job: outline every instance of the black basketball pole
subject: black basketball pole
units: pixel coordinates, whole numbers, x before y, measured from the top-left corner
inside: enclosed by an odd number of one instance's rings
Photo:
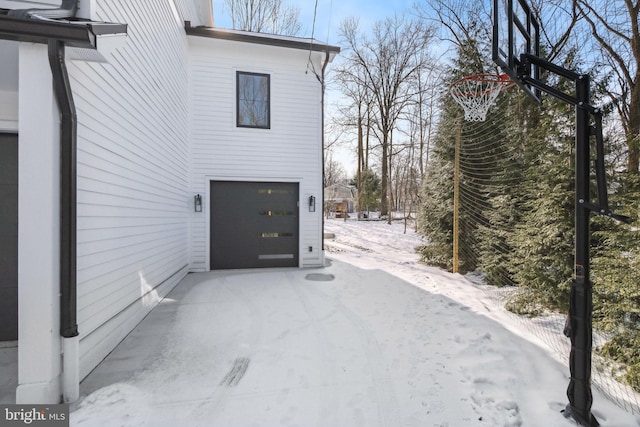
[[[590,242],[589,218],[590,214],[590,138],[591,134],[589,105],[590,107],[590,79],[588,75],[581,75],[576,81],[576,96],[578,103],[576,107],[575,188],[575,278],[571,286],[568,331],[571,342],[570,362],[570,381],[567,392],[569,403],[567,413],[584,426],[594,427],[600,425],[591,412],[592,401],[591,382],[592,332],[592,288],[590,280],[589,252]]]
[[[575,171],[575,277],[572,283],[570,296],[569,309],[565,333],[571,339],[570,366],[570,381],[567,393],[569,404],[564,412],[567,417],[571,417],[581,425],[587,427],[596,427],[600,425],[591,412],[592,400],[591,384],[592,348],[592,284],[590,280],[589,254],[590,250],[590,213],[595,212],[621,222],[630,223],[632,218],[614,213],[609,209],[604,166],[604,155],[601,118],[601,111],[590,105],[590,79],[589,75],[575,73],[530,54],[522,54],[520,70],[527,70],[532,63],[546,70],[575,82],[576,88],[575,97],[550,86],[524,73],[518,76],[520,81],[566,102],[576,106]],[[594,205],[590,199],[591,164],[590,145],[591,136],[595,136],[597,149],[596,174],[598,185],[598,202]],[[590,120],[593,115],[596,124],[591,127]]]
[[[587,427],[597,427],[600,425],[591,412],[593,399],[591,390],[592,342],[592,284],[590,280],[590,224],[590,215],[592,211],[609,216],[620,221],[627,222],[628,218],[613,214],[608,207],[604,171],[596,170],[599,180],[599,207],[590,202],[591,161],[590,148],[591,135],[601,132],[597,125],[592,127],[590,121],[593,114],[601,114],[590,105],[590,76],[576,73],[529,54],[523,54],[521,60],[525,70],[533,63],[546,70],[575,82],[576,88],[575,96],[563,92],[525,74],[518,76],[523,82],[575,106],[576,111],[575,158],[575,245],[574,249],[575,275],[571,287],[568,317],[565,332],[571,342],[570,363],[570,381],[567,391],[569,402],[565,411],[565,415],[572,418],[581,425]]]
[[[583,427],[599,427],[598,423],[591,411],[593,399],[591,388],[592,350],[592,284],[590,280],[590,212],[594,212],[622,222],[631,223],[630,218],[611,212],[608,205],[602,129],[602,112],[590,105],[590,77],[549,62],[539,56],[540,32],[537,18],[528,5],[526,0],[493,0],[493,42],[492,59],[525,91],[539,103],[543,92],[576,107],[575,157],[575,219],[574,276],[570,292],[569,312],[564,332],[571,342],[571,349],[569,358],[570,380],[567,392],[569,403],[563,413],[568,418],[572,418]],[[571,93],[549,85],[540,79],[540,69],[574,82],[575,92]],[[595,172],[597,180],[598,201],[594,205],[590,199],[591,161],[590,145],[592,136],[596,138],[596,153]],[[596,125],[591,126],[592,115]],[[500,25],[507,25],[500,32]]]

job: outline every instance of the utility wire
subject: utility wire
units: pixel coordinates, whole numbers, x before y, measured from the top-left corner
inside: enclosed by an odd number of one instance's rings
[[[307,72],[310,64],[313,71],[315,75],[319,78],[312,61],[311,62],[312,49],[314,40],[315,30],[316,20],[317,16],[318,0],[315,0],[314,12],[313,19],[311,36],[310,43],[309,53],[307,67]]]
[[[332,13],[332,0],[330,1],[329,14],[328,20],[327,33],[326,40],[327,44],[329,44],[329,40],[331,27]]]

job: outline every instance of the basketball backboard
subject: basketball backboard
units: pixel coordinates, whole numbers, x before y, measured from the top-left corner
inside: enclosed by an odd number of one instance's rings
[[[521,54],[530,54],[540,58],[540,28],[537,18],[531,10],[526,0],[493,0],[493,59],[511,78],[517,84],[531,96],[540,103],[541,91],[523,81],[523,75],[539,80],[539,67],[522,60]]]

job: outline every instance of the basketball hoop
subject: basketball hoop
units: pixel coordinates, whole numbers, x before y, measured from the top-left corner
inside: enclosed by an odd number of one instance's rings
[[[494,104],[496,99],[500,92],[514,85],[507,74],[496,75],[492,74],[477,74],[471,76],[465,77],[456,81],[450,85],[449,91],[452,96],[463,108],[465,112],[465,120],[470,121],[485,121],[488,110]]]

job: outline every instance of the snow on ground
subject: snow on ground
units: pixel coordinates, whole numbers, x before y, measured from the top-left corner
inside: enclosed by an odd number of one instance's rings
[[[423,238],[413,231],[411,225],[405,227],[404,221],[394,220],[391,226],[384,221],[326,220],[325,230],[337,236],[327,241],[327,252],[342,260],[363,268],[379,268],[391,273],[425,290],[446,296],[468,307],[473,311],[497,321],[512,332],[529,340],[547,349],[550,355],[565,365],[570,351],[570,342],[563,334],[565,315],[548,313],[532,318],[516,315],[503,308],[508,295],[516,289],[486,286],[480,277],[469,274],[465,276],[445,272],[438,268],[426,266],[418,262],[419,257],[415,252],[415,248],[425,244]],[[618,405],[636,413],[640,412],[640,395],[627,386],[616,381],[609,376],[607,366],[594,356],[592,378],[596,387]],[[601,338],[594,334],[594,341],[602,342]]]
[[[419,264],[413,249],[420,240],[415,234],[404,235],[400,224],[326,220],[326,230],[337,235],[325,243],[330,266],[315,270],[280,269],[209,272],[189,275],[81,385],[82,400],[72,408],[71,426],[194,426],[247,427],[251,426],[350,427],[510,426],[561,427],[576,425],[559,414],[566,404],[567,369],[545,349],[513,333],[517,325],[506,328],[494,319],[510,322],[489,304],[490,294],[461,277]],[[603,427],[640,427],[640,419],[625,412],[596,394],[593,411]]]
[[[548,313],[532,318],[516,315],[506,310],[504,304],[510,293],[516,290],[511,288],[499,288],[485,285],[481,278],[470,274],[465,276],[445,272],[441,269],[420,264],[415,249],[427,242],[412,229],[415,223],[411,222],[407,225],[401,220],[394,220],[391,225],[384,221],[329,220],[325,221],[325,231],[337,237],[327,240],[326,248],[328,253],[361,268],[379,268],[395,275],[422,289],[438,294],[444,295],[468,307],[473,311],[497,321],[512,332],[545,348],[551,357],[567,365],[571,342],[563,334],[565,315]],[[637,414],[640,410],[640,395],[627,386],[614,380],[608,373],[607,365],[594,356],[592,376],[595,388],[607,398],[626,410]],[[601,342],[601,338],[594,334],[594,340]]]
[[[446,296],[464,305],[473,311],[498,321],[513,332],[540,344],[554,343],[553,349],[562,355],[568,354],[569,348],[563,335],[560,339],[563,343],[555,343],[556,339],[548,336],[563,328],[556,325],[564,323],[564,318],[557,316],[548,316],[544,317],[548,330],[542,332],[536,324],[534,332],[517,324],[518,317],[505,310],[502,303],[510,289],[505,288],[501,289],[484,285],[479,281],[470,281],[467,277],[457,274],[452,274],[435,267],[430,267],[419,263],[420,258],[416,251],[416,247],[423,245],[427,242],[413,230],[411,225],[405,226],[404,221],[394,220],[391,225],[384,221],[332,220],[325,220],[325,231],[337,237],[325,240],[326,255],[365,269],[381,269],[427,291]]]

